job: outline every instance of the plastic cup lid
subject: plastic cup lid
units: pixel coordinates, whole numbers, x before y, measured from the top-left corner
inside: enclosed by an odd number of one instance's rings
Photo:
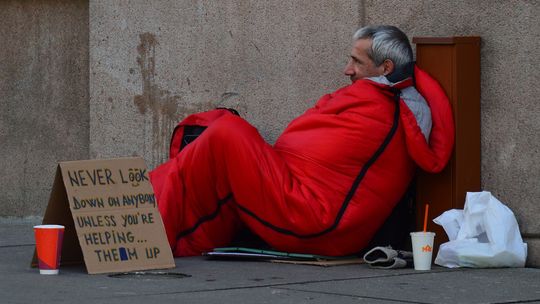
[[[36,229],[64,229],[65,227],[61,225],[37,225],[32,228]]]
[[[427,235],[431,236],[432,234],[434,237],[435,233],[433,232],[427,232],[420,231],[416,232],[411,232],[410,235],[413,236],[413,235],[418,236],[423,235]]]

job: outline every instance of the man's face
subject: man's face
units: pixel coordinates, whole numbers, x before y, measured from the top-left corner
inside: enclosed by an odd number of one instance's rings
[[[378,67],[376,67],[374,62],[370,58],[368,55],[368,50],[371,49],[372,43],[372,39],[359,39],[354,42],[351,52],[350,58],[344,70],[344,74],[350,77],[350,78],[353,83],[358,80],[367,77],[371,77],[383,75],[384,69],[382,64]]]

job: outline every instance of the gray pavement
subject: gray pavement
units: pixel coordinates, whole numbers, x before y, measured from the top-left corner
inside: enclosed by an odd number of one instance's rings
[[[197,257],[176,259],[176,268],[157,272],[167,272],[175,275],[159,275],[149,271],[146,275],[87,275],[84,266],[61,267],[59,276],[40,276],[38,270],[29,267],[34,248],[32,226],[36,220],[0,219],[0,303],[176,303],[540,303],[540,269],[529,268],[513,269],[449,269],[437,267],[428,272],[419,272],[411,269],[393,270],[375,270],[363,265],[325,267],[240,261],[218,261]]]

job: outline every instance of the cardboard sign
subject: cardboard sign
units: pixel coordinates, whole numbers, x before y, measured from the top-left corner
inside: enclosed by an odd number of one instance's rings
[[[170,268],[176,267],[166,236],[146,167],[142,158],[122,158],[120,159],[73,161],[59,163],[49,203],[43,220],[44,224],[58,224],[66,226],[61,265],[81,262],[83,257],[89,274]]]

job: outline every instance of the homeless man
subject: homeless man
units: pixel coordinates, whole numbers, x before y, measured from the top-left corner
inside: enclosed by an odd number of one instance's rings
[[[198,255],[213,248],[228,245],[240,228],[247,227],[276,250],[338,256],[357,253],[365,247],[405,192],[417,167],[430,172],[441,172],[450,157],[454,139],[454,128],[451,107],[443,91],[436,81],[413,64],[412,51],[407,36],[395,26],[362,27],[354,35],[350,59],[344,71],[353,83],[320,98],[315,105],[290,123],[273,146],[269,145],[248,122],[226,110],[217,110],[191,115],[181,122],[173,135],[170,160],[155,169],[150,175],[169,242],[175,256]],[[187,145],[180,144],[178,140],[189,126],[207,127],[199,137]]]

